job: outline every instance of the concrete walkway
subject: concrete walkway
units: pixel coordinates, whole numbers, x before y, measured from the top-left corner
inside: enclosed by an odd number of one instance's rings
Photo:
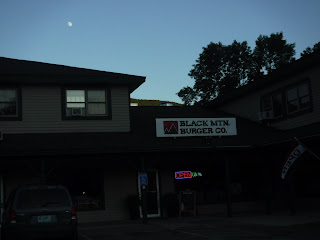
[[[280,226],[289,226],[294,225],[305,224],[315,222],[319,222],[320,226],[320,210],[316,211],[307,211],[299,212],[292,216],[285,212],[275,213],[271,215],[261,214],[236,214],[232,217],[220,216],[200,216],[192,217],[194,216],[172,218],[164,219],[148,219],[148,223],[155,224],[172,225],[172,226],[176,225],[178,226],[195,224],[196,223],[201,223],[210,222],[214,223],[218,222],[222,223],[222,222],[226,223],[235,224],[257,225]]]
[[[233,217],[219,216],[192,216],[169,218],[148,218],[147,225],[152,224],[168,226],[176,226],[178,227],[211,222],[212,223],[238,224],[255,225],[282,226],[289,226],[294,225],[305,224],[315,222],[319,222],[320,226],[320,210],[315,211],[307,211],[299,212],[292,216],[285,212],[281,212],[275,213],[271,215],[261,214],[234,214]],[[142,225],[142,219],[135,220],[128,220],[116,221],[100,222],[84,223],[80,223],[79,226],[95,226],[97,227],[101,225],[105,226],[106,225],[110,226],[123,225]]]
[[[137,239],[141,240],[148,239],[156,240],[160,239],[173,240],[181,239],[188,240],[202,239],[225,240],[253,239],[258,240],[267,239],[288,240],[313,239],[317,240],[320,239],[320,212],[302,212],[290,217],[287,213],[279,213],[271,215],[235,215],[231,218],[223,216],[210,216],[182,217],[163,219],[159,218],[155,219],[148,219],[148,224],[143,224],[141,219],[132,221],[132,220],[109,222],[85,223],[79,224],[79,240],[126,239]]]
[[[241,224],[255,224],[260,225],[281,226],[288,226],[301,224],[305,224],[315,222],[319,222],[320,224],[320,211],[312,212],[314,211],[305,211],[303,212],[299,212],[292,216],[284,212],[282,213],[277,213],[270,215],[255,215],[239,216],[235,216],[227,220],[230,222]]]

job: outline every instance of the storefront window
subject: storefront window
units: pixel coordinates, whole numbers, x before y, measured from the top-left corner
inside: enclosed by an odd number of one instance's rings
[[[93,168],[79,168],[81,167],[73,169],[71,176],[69,171],[61,170],[55,175],[60,175],[61,184],[66,185],[69,190],[73,200],[73,202],[78,211],[86,211],[104,209],[104,175],[102,170]]]

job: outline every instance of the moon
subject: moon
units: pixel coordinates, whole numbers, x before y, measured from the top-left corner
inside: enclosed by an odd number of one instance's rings
[[[72,22],[69,22],[67,23],[70,28],[72,26]]]

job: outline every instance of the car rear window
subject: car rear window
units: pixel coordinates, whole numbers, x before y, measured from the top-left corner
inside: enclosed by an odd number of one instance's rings
[[[70,201],[68,195],[64,189],[25,189],[27,190],[22,190],[18,196],[17,195],[17,200],[16,207],[19,209],[40,208],[38,207],[51,207],[70,206]]]

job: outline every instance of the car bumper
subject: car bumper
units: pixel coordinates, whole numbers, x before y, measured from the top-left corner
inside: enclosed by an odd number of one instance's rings
[[[68,239],[72,239],[72,237],[77,231],[77,226],[76,222],[72,222],[69,224],[58,225],[42,224],[10,224],[7,229],[6,236],[7,234],[8,239],[63,239],[61,238]]]

